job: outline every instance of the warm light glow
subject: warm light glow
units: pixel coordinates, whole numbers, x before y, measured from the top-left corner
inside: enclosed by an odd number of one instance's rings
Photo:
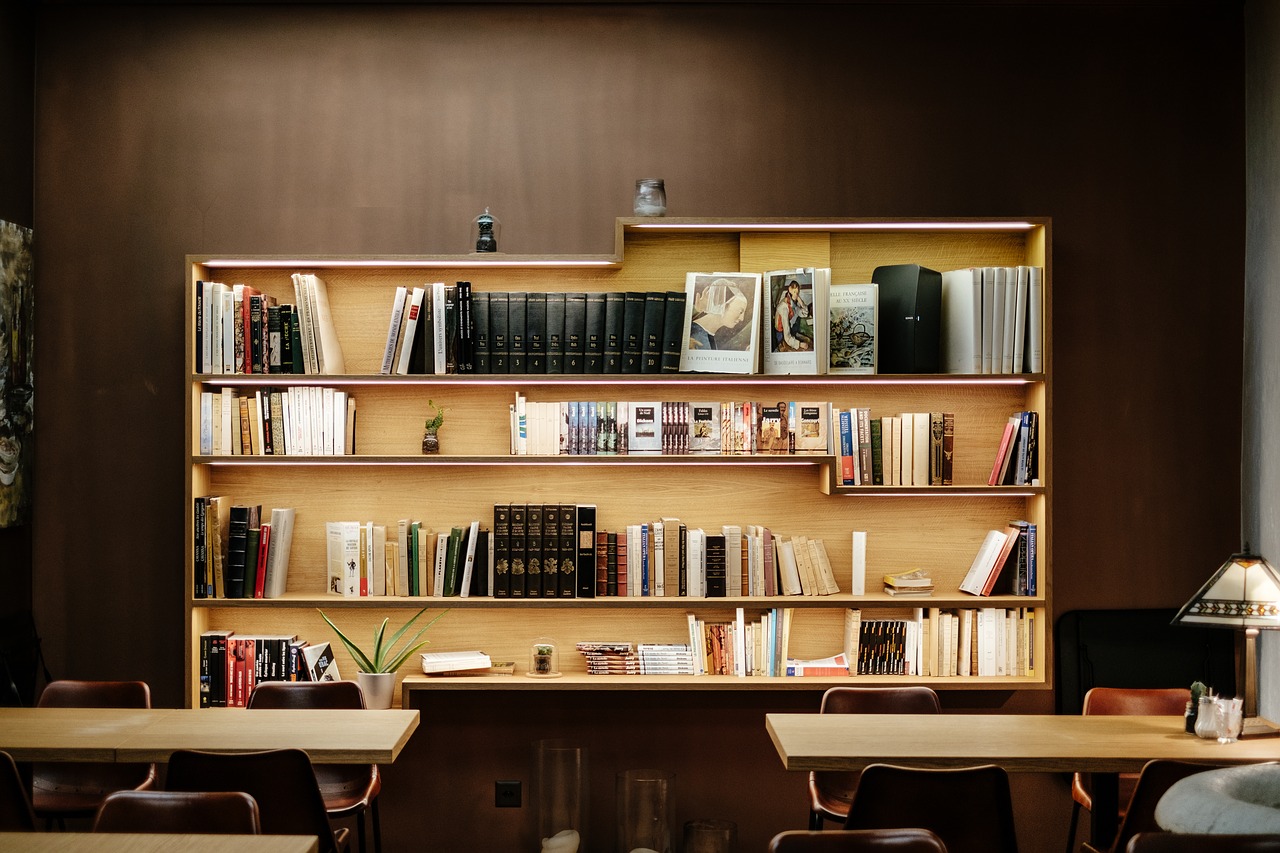
[[[490,259],[456,256],[449,258],[371,258],[367,259],[267,258],[215,258],[197,262],[208,268],[244,268],[265,269],[284,268],[299,269],[378,268],[546,268],[589,267],[604,268],[618,266],[618,262],[610,258],[569,258],[565,259],[518,257],[506,258],[497,253]]]
[[[1267,561],[1256,555],[1235,554],[1226,561],[1175,616],[1173,623],[1216,625],[1221,627],[1271,629],[1280,628],[1280,576]]]
[[[943,221],[933,222],[926,221],[894,222],[887,221],[798,223],[766,222],[685,223],[656,221],[627,225],[631,229],[662,230],[725,231],[858,231],[912,230],[917,231],[942,230],[1009,231],[1030,230],[1038,226],[1033,223],[1021,221],[985,222]]]
[[[701,385],[782,385],[791,384],[845,386],[872,385],[961,385],[982,386],[1031,384],[1043,380],[1040,374],[949,375],[937,374],[912,376],[840,375],[795,376],[754,374],[746,375],[698,374],[671,374],[627,375],[623,381],[619,374],[601,375],[573,374],[539,375],[398,375],[394,376],[311,374],[210,374],[196,376],[198,382],[212,387],[268,385],[273,386],[306,385],[441,385],[445,384],[469,386],[584,386],[625,384],[629,386],[656,385],[669,386],[672,381],[697,383]]]

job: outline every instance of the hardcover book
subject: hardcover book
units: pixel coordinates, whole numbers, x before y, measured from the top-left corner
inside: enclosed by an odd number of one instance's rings
[[[662,454],[662,438],[660,416],[662,406],[661,402],[633,402],[629,404],[630,414],[628,422],[628,454]]]
[[[625,292],[624,298],[622,353],[622,374],[636,374],[641,373],[644,342],[644,334],[646,294],[642,292]]]
[[[641,341],[641,367],[640,372],[652,374],[661,372],[666,305],[666,298],[664,292],[645,292],[645,310]]]
[[[509,550],[510,558],[510,572],[509,589],[510,597],[523,598],[526,594],[526,538],[527,534],[526,521],[526,504],[513,502],[510,506]]]
[[[573,504],[562,504],[559,508],[559,530],[558,534],[559,562],[556,595],[563,598],[571,598],[576,596],[576,570],[577,552],[575,536],[577,523],[576,508]]]
[[[543,596],[543,540],[544,534],[543,505],[538,503],[528,503],[525,512],[525,598],[539,598]]]
[[[760,304],[761,275],[757,273],[690,273],[686,277],[686,304],[680,368],[681,372],[701,372],[747,374],[755,372],[758,352],[756,313]]]
[[[795,413],[794,451],[799,454],[826,454],[831,452],[830,433],[831,404],[827,402],[795,402],[790,405]]]
[[[719,454],[721,450],[721,404],[716,402],[695,402],[690,405],[691,415],[689,452],[693,454]]]
[[[510,504],[495,504],[493,522],[493,574],[494,580],[493,597],[498,598],[510,598]]]
[[[624,333],[625,292],[607,292],[605,296],[604,357],[604,374],[620,374],[622,370],[622,357]]]
[[[565,370],[565,327],[566,293],[546,293],[546,373],[551,374],[563,374]]]
[[[686,297],[684,291],[668,291],[665,295],[665,304],[661,348],[660,373],[675,373],[679,371]]]
[[[576,374],[585,373],[586,337],[586,293],[571,292],[565,294],[565,328],[564,332],[565,352],[565,373]]]
[[[830,269],[810,267],[766,272],[764,276],[762,324],[765,333],[762,345],[762,372],[768,374],[816,374],[824,371],[825,361],[819,357],[825,344],[827,328],[819,320],[825,316],[825,307],[830,278]]]
[[[583,372],[589,374],[604,374],[605,356],[605,334],[606,294],[602,292],[590,292],[585,295],[585,358]]]
[[[494,374],[506,374],[510,372],[509,363],[509,339],[508,335],[509,321],[509,294],[505,292],[492,292],[489,296],[490,371]]]
[[[486,292],[472,292],[472,323],[474,332],[473,351],[474,372],[486,374],[491,373],[490,358],[489,315],[490,294]]]
[[[829,286],[829,357],[827,363],[827,372],[842,374],[875,374],[878,369],[878,286],[874,284],[843,284]]]
[[[591,598],[595,596],[596,562],[596,505],[578,504],[576,508],[575,530],[576,556],[576,598]]]
[[[526,293],[526,335],[528,355],[527,372],[535,374],[545,374],[547,370],[547,311],[546,294],[538,292]]]

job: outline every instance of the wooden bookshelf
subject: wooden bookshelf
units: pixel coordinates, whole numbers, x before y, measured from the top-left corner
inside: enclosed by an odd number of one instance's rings
[[[433,651],[481,648],[494,658],[518,661],[518,675],[489,679],[484,689],[619,689],[612,677],[587,677],[575,641],[686,642],[688,611],[708,619],[729,617],[739,605],[750,617],[772,607],[795,607],[790,653],[799,658],[822,658],[839,650],[845,608],[858,606],[866,619],[910,614],[913,608],[1035,608],[1035,676],[913,679],[939,689],[1047,689],[1051,687],[1052,551],[1052,357],[1050,225],[1047,219],[930,221],[627,219],[618,220],[614,254],[586,256],[187,257],[189,407],[187,412],[185,637],[189,705],[198,701],[199,636],[208,629],[296,635],[311,642],[336,641],[317,609],[366,640],[385,616],[395,623],[425,605],[452,611],[430,629]],[[797,266],[830,266],[834,283],[869,281],[875,265],[914,262],[940,271],[975,265],[1036,265],[1044,267],[1044,373],[1011,375],[739,376],[693,374],[384,376],[379,373],[394,287],[469,279],[477,291],[609,291],[682,289],[686,271],[760,271]],[[325,594],[324,521],[359,520],[394,526],[398,518],[416,517],[438,530],[479,520],[491,526],[494,503],[595,503],[601,530],[671,515],[710,531],[724,524],[764,524],[781,533],[823,538],[843,593],[830,597],[526,599],[343,598]],[[517,391],[531,400],[830,400],[838,406],[871,406],[873,416],[909,411],[956,412],[955,486],[946,487],[841,487],[834,481],[832,456],[682,457],[510,457],[508,408]],[[194,369],[194,285],[203,279],[246,284],[291,304],[291,273],[310,271],[325,279],[348,371],[345,375],[203,375]],[[199,453],[199,397],[202,390],[324,385],[352,393],[358,402],[357,455],[341,457],[204,456]],[[195,599],[193,584],[193,497],[227,495],[233,502],[297,508],[286,596],[270,600]],[[956,590],[986,531],[1016,518],[1034,521],[1039,532],[1039,595],[977,599]],[[1033,487],[985,486],[1002,424],[1011,412],[1030,409],[1040,413],[1040,484]],[[902,676],[785,679],[637,676],[635,689],[821,689],[833,683],[903,683]],[[894,599],[880,592],[880,574],[929,567],[939,590],[931,599]],[[542,681],[522,677],[530,643],[543,635],[557,640],[564,678]],[[868,530],[868,596],[849,596],[850,532]],[[448,407],[439,457],[419,454],[427,398]],[[336,648],[343,677],[354,677],[354,664]]]

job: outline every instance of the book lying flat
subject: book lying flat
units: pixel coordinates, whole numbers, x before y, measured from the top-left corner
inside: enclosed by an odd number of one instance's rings
[[[459,652],[437,652],[421,654],[422,671],[427,675],[442,674],[476,670],[488,671],[492,665],[491,656],[479,651],[461,651]]]

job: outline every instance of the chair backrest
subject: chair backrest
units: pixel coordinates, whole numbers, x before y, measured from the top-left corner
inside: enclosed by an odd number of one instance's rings
[[[1143,766],[1111,849],[1120,853],[1126,850],[1127,843],[1136,835],[1142,833],[1158,833],[1162,829],[1155,821],[1155,809],[1161,797],[1176,782],[1191,775],[1225,766],[1220,764],[1187,762],[1170,760],[1151,760]]]
[[[143,787],[153,784],[157,777],[155,765],[136,763],[43,762],[33,765],[33,779],[36,786],[43,789],[105,792]],[[48,683],[37,701],[37,707],[94,708],[134,708],[143,709],[151,707],[149,686],[141,681],[56,680]]]
[[[324,682],[262,682],[256,685],[246,704],[249,709],[362,709],[366,707],[361,689],[355,681],[328,681]]]
[[[217,834],[260,834],[258,806],[251,796],[242,792],[128,791],[121,791],[109,795],[100,807],[93,826],[94,832],[131,833]]]
[[[12,757],[6,752],[0,751],[0,832],[35,831],[35,821],[25,784]]]
[[[928,829],[940,837],[950,853],[1017,853],[1011,794],[1006,770],[995,765],[942,769],[909,768],[883,764],[874,764],[865,768],[852,802],[845,829],[862,829],[918,827]]]
[[[1083,715],[1165,715],[1182,716],[1190,696],[1190,688],[1138,688],[1094,687],[1085,694],[1082,709]]]
[[[187,750],[176,750],[170,758],[166,780],[166,789],[180,791],[239,791],[249,794],[257,803],[262,834],[312,835],[319,839],[321,853],[331,853],[335,850],[334,835],[328,822],[325,806],[307,753],[297,749],[280,749],[248,753],[212,753]]]
[[[1161,832],[1142,832],[1131,838],[1124,849],[1125,853],[1200,853],[1280,853],[1280,835],[1228,835]]]
[[[933,832],[923,828],[899,828],[892,829],[836,830],[810,831],[791,830],[780,833],[771,840],[768,853],[864,853],[947,853],[947,849],[940,838]]]

